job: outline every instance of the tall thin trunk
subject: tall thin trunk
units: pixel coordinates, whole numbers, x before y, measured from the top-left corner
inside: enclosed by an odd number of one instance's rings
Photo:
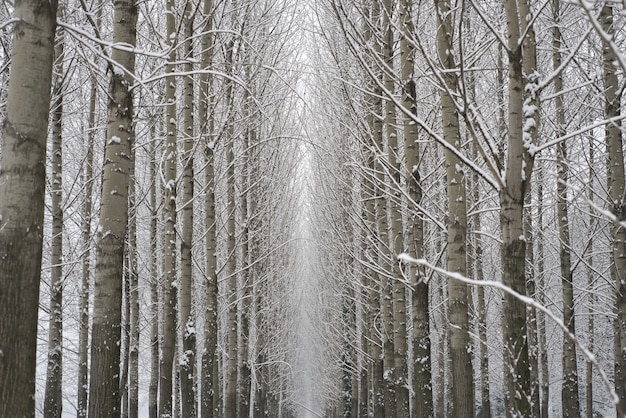
[[[596,222],[595,214],[593,213],[594,191],[595,174],[594,169],[595,160],[594,153],[595,142],[590,140],[589,145],[588,191],[587,196],[589,204],[589,219],[588,230],[589,242],[585,256],[585,260],[587,265],[587,285],[589,299],[587,306],[588,325],[587,338],[587,347],[590,352],[594,352],[595,336],[594,316],[595,314],[595,290],[594,279],[595,275],[594,268],[594,242],[593,238]],[[586,418],[593,418],[593,399],[594,395],[593,386],[593,364],[587,361],[586,368]]]
[[[615,357],[614,361],[615,387],[619,400],[617,411],[618,417],[625,416],[626,410],[626,228],[619,222],[626,222],[625,180],[625,175],[621,121],[617,120],[606,125],[605,134],[608,157],[608,171],[607,175],[609,194],[609,209],[616,219],[613,226],[612,237],[611,266],[610,270],[611,278],[617,290],[616,297],[614,328],[615,332]],[[615,118],[621,114],[621,106],[620,101],[621,95],[617,67],[617,59],[610,46],[605,43],[603,47],[603,67],[605,110],[605,118]],[[613,6],[604,4],[599,15],[603,31],[612,38],[616,35],[613,23]]]
[[[397,413],[395,387],[396,379],[393,340],[393,297],[392,284],[389,277],[391,266],[391,252],[389,246],[389,225],[388,218],[390,206],[388,196],[389,188],[384,169],[384,154],[386,139],[383,125],[391,125],[391,119],[386,121],[388,108],[395,112],[394,106],[384,104],[382,98],[383,89],[377,84],[374,90],[375,102],[375,112],[379,115],[376,119],[374,134],[375,146],[379,152],[376,171],[377,194],[376,205],[377,210],[378,262],[381,273],[379,273],[380,289],[382,347],[384,396],[383,401],[386,416],[392,416]],[[390,61],[391,56],[393,47],[392,41],[387,39],[391,30],[391,25],[387,10],[391,8],[390,0],[378,0],[373,3],[377,9],[372,13],[375,20],[375,27],[379,28],[382,42],[375,42],[376,53],[382,57],[384,62]],[[385,78],[390,79],[390,75],[385,77],[384,70],[381,70],[379,82],[385,82]]]
[[[508,115],[508,142],[504,175],[505,181],[500,191],[500,221],[502,233],[502,283],[521,294],[525,294],[526,270],[525,258],[526,244],[524,237],[523,208],[532,170],[533,159],[528,151],[530,139],[536,136],[537,122],[537,113],[535,91],[526,88],[525,74],[531,75],[535,73],[532,63],[534,62],[534,32],[532,27],[526,28],[528,16],[532,16],[525,0],[505,0],[505,7],[507,26],[509,64],[508,87],[509,104]],[[505,375],[505,405],[507,417],[531,416],[530,396],[530,382],[526,314],[526,305],[521,301],[507,294],[504,297],[503,343]],[[530,97],[525,97],[525,92],[529,92]]]
[[[238,391],[241,395],[239,417],[244,418],[250,416],[251,387],[252,381],[251,360],[249,348],[251,338],[252,301],[254,269],[256,268],[251,253],[255,249],[252,241],[251,222],[252,215],[251,208],[255,197],[249,197],[253,186],[253,176],[257,175],[254,171],[251,154],[253,148],[256,144],[256,133],[251,114],[251,100],[246,92],[243,102],[243,118],[247,126],[244,133],[242,161],[244,182],[243,187],[245,191],[241,197],[240,221],[243,226],[241,245],[241,251],[243,264],[242,269],[242,278],[241,325],[241,341],[239,355],[240,378]],[[247,73],[246,78],[251,77]]]
[[[163,212],[163,276],[161,280],[162,298],[161,322],[162,326],[162,341],[159,376],[160,380],[159,389],[159,416],[165,418],[174,417],[173,398],[174,374],[174,361],[176,348],[177,270],[176,264],[177,256],[177,234],[176,230],[177,214],[177,143],[176,76],[167,76],[165,84],[165,115],[166,137],[163,176],[164,181]],[[167,0],[166,30],[168,34],[176,33],[175,0]],[[176,49],[174,47],[175,38],[171,36],[168,39],[171,50],[165,68],[166,75],[175,72]]]
[[[139,318],[139,296],[137,244],[137,209],[136,186],[136,147],[132,146],[130,155],[131,161],[129,192],[129,212],[127,269],[129,276],[128,304],[129,308],[129,350],[128,391],[128,416],[131,418],[137,418],[139,413],[139,341],[140,337]]]
[[[14,417],[33,416],[35,412],[35,379],[37,336],[37,323],[43,237],[46,148],[54,49],[57,1],[37,0],[24,0],[14,3],[14,32],[11,54],[11,75],[9,81],[4,122],[2,128],[2,152],[0,156],[0,272],[0,370],[0,416]]]
[[[367,318],[369,343],[368,348],[369,355],[372,360],[369,376],[371,387],[370,393],[374,418],[381,418],[385,417],[382,344],[380,309],[381,305],[381,296],[377,272],[371,270],[366,281],[368,312]],[[376,231],[378,231],[377,218],[380,212],[377,195],[378,186],[376,181],[370,173],[363,185],[366,192],[364,199],[366,203],[367,221],[372,233],[369,234],[366,254],[368,262],[374,266],[377,262],[378,244],[379,236]],[[377,106],[368,114],[368,124],[373,135],[380,126],[379,118],[373,114]],[[374,172],[376,168],[376,158],[373,151],[369,150],[367,163],[370,170]]]
[[[547,418],[549,414],[549,374],[548,355],[546,333],[546,319],[545,314],[541,313],[537,319],[540,374],[540,414],[541,418]],[[545,306],[545,294],[547,287],[545,276],[544,243],[544,239],[537,239],[537,262],[537,298],[539,303]],[[536,216],[537,224],[536,231],[543,231],[543,201],[544,197],[543,188],[543,169],[540,164],[537,174],[537,214]]]
[[[566,141],[560,141],[557,145],[557,222],[559,234],[560,252],[560,268],[562,288],[563,312],[563,321],[571,335],[575,334],[575,320],[573,274],[571,263],[571,242],[570,237],[567,193],[568,175],[567,146]],[[576,347],[569,337],[564,335],[562,354],[563,376],[562,401],[563,417],[580,417],[580,412]],[[552,0],[552,10],[554,22],[552,29],[552,53],[553,69],[557,70],[561,65],[561,50],[563,42],[560,30],[560,1]],[[557,94],[554,100],[556,129],[556,137],[564,137],[566,122],[563,98],[562,94]],[[558,93],[563,91],[563,78],[560,72],[554,80],[554,90]]]
[[[451,279],[447,284],[448,289],[449,337],[449,356],[452,379],[451,383],[452,397],[450,414],[456,417],[474,417],[474,396],[473,373],[471,358],[472,351],[469,336],[468,292],[467,285]],[[467,220],[465,178],[465,172],[458,156],[447,149],[445,155],[448,205],[447,226],[447,270],[467,276],[466,254],[467,244]],[[441,93],[442,122],[444,139],[454,148],[461,152],[461,139],[458,114],[451,93],[457,89],[457,75],[452,70],[456,68],[453,51],[453,12],[449,0],[435,0],[438,24],[437,39],[437,48],[439,60],[447,71],[441,76],[445,82],[444,89]]]
[[[537,310],[533,307],[528,306],[526,311],[529,352],[529,363],[531,416],[528,418],[540,418],[540,404],[539,359],[540,353],[538,345]],[[526,206],[524,216],[524,234],[526,241],[526,259],[529,266],[535,266],[534,248],[535,236],[533,228],[532,207],[532,197],[529,192],[526,196]],[[532,267],[526,270],[526,294],[533,298],[537,298],[536,279],[535,270]]]
[[[366,324],[367,350],[371,362],[368,366],[367,376],[369,389],[368,398],[368,408],[373,414],[373,418],[381,418],[385,417],[384,394],[381,323],[379,313],[381,304],[378,277],[378,273],[373,269],[369,269],[364,275],[364,298],[367,312],[364,320]],[[379,99],[373,95],[369,95],[365,97],[369,108],[366,117],[366,121],[372,145],[364,146],[365,162],[369,171],[363,182],[363,199],[365,203],[366,221],[370,232],[364,241],[365,248],[364,257],[370,265],[377,265],[378,231],[377,215],[379,215],[378,202],[378,185],[377,180],[374,176],[377,164],[373,144],[377,143],[377,134],[381,130]],[[374,1],[370,10],[368,4],[364,5],[370,12],[371,21],[378,19],[380,12],[379,2]],[[364,22],[363,29],[366,42],[371,42],[373,38],[372,29],[375,25]],[[370,80],[368,86],[372,89],[375,84],[375,80]]]
[[[218,294],[217,281],[215,192],[215,163],[214,158],[215,144],[213,136],[214,131],[212,95],[212,77],[208,74],[201,74],[200,79],[200,96],[198,118],[202,129],[201,133],[207,144],[205,148],[205,167],[204,171],[205,181],[205,240],[206,280],[205,284],[206,292],[204,315],[204,347],[202,355],[201,388],[200,401],[202,418],[211,418],[216,416],[219,392],[217,383],[218,377],[217,344],[218,339],[217,308],[217,298]],[[212,62],[213,46],[213,37],[211,32],[213,25],[213,0],[205,0],[203,6],[205,25],[203,29],[202,46],[202,68],[209,68]]]
[[[431,373],[429,291],[426,283],[423,269],[412,265],[409,269],[409,278],[411,286],[412,326],[412,348],[413,370],[411,386],[414,396],[411,415],[416,418],[424,418],[431,417],[433,413],[433,403]],[[416,115],[417,107],[416,85],[414,79],[414,71],[415,49],[409,39],[413,36],[414,28],[412,17],[412,3],[407,0],[401,0],[400,5],[400,21],[402,34],[400,44],[401,75],[403,86],[402,104],[405,109],[410,110],[411,114]],[[404,114],[403,123],[405,166],[404,170],[409,198],[419,206],[422,199],[422,188],[419,168],[420,164],[419,157],[417,125],[413,122],[410,114]],[[423,243],[423,218],[416,208],[409,204],[409,213],[407,231],[408,252],[417,258],[422,258],[424,254]]]
[[[62,144],[63,140],[62,129],[63,116],[64,38],[63,30],[59,28],[55,50],[55,82],[53,94],[52,112],[51,161],[52,168],[50,176],[51,207],[52,221],[51,253],[49,327],[47,372],[44,402],[44,418],[60,417],[62,412],[63,330],[63,228],[64,224],[63,207],[63,149]]]
[[[480,343],[477,345],[479,362],[480,376],[480,395],[481,416],[484,418],[491,418],[490,384],[489,367],[489,354],[487,336],[487,308],[485,302],[485,286],[478,286],[476,290],[477,297],[478,335]],[[472,217],[473,227],[475,231],[482,231],[482,224],[480,212],[480,197],[479,178],[478,173],[474,171],[472,177],[474,209]],[[474,272],[476,280],[481,281],[485,279],[483,268],[483,244],[481,234],[476,234],[474,238]],[[478,153],[475,145],[472,149],[472,155],[475,160]]]
[[[89,319],[89,308],[91,265],[90,261],[91,253],[91,233],[93,178],[93,153],[95,117],[96,113],[97,85],[96,79],[92,76],[91,85],[88,124],[86,135],[86,154],[83,169],[83,183],[84,197],[82,211],[81,237],[83,248],[82,259],[82,277],[80,294],[79,323],[78,366],[77,387],[77,418],[86,418],[88,410],[88,361]]]
[[[107,134],[104,159],[103,180],[101,191],[101,204],[96,257],[96,266],[91,355],[91,367],[89,391],[89,416],[96,416],[107,410],[111,417],[118,417],[120,413],[119,367],[120,357],[122,289],[124,246],[128,217],[128,194],[130,163],[130,149],[133,139],[133,97],[129,88],[133,80],[126,71],[133,72],[135,63],[135,53],[114,48],[111,57],[113,62],[118,63],[121,67],[111,66],[110,71],[111,77],[110,81]],[[133,0],[121,0],[115,3],[114,14],[113,43],[135,46],[136,36],[137,8]]]
[[[407,328],[406,289],[404,283],[400,280],[402,273],[399,263],[394,259],[400,254],[404,252],[404,240],[402,216],[401,177],[403,164],[400,158],[397,127],[396,106],[389,97],[385,102],[385,121],[388,150],[388,162],[390,166],[390,195],[389,199],[390,225],[389,224],[391,279],[392,315],[391,315],[393,338],[393,363],[391,376],[395,400],[395,414],[397,418],[409,417],[409,396],[407,354]],[[383,59],[386,65],[384,72],[384,84],[387,94],[394,94],[394,78],[391,73],[394,69],[394,44],[395,32],[392,18],[396,2],[389,0],[384,0],[383,23],[384,38],[383,47]]]
[[[236,201],[235,156],[234,117],[234,89],[233,82],[229,80],[226,89],[226,100],[228,116],[226,131],[227,195],[227,222],[226,226],[227,234],[227,265],[225,270],[228,281],[228,310],[227,327],[228,351],[226,371],[227,375],[226,382],[225,409],[225,416],[229,418],[237,418],[238,397],[237,389],[238,373],[238,346],[239,342],[238,335],[238,281],[236,249],[236,220],[235,216],[236,208]],[[233,54],[235,40],[233,38],[228,46],[226,54],[227,71],[232,74],[233,68]]]
[[[129,382],[130,337],[130,288],[131,276],[129,260],[130,243],[128,237],[124,247],[124,267],[123,292],[123,301],[121,352],[121,363],[120,367],[121,371],[120,379],[121,401],[121,418],[128,418]],[[128,218],[129,226],[132,221],[131,216],[130,196],[131,188],[129,182],[129,214]],[[129,177],[131,176],[133,163],[132,160],[132,150],[131,153],[131,159]]]
[[[149,173],[151,181],[149,195],[151,217],[150,218],[150,329],[150,371],[149,394],[148,406],[149,418],[156,418],[158,414],[158,394],[159,372],[159,350],[160,346],[159,333],[159,285],[157,265],[157,218],[158,214],[157,203],[157,182],[156,161],[157,157],[156,144],[152,142],[150,153]],[[154,124],[151,129],[151,138],[155,138],[156,129]]]
[[[193,105],[194,101],[194,76],[186,76],[183,80],[183,116],[182,143],[183,148],[181,157],[183,169],[182,182],[182,215],[181,238],[180,308],[180,328],[182,344],[182,350],[180,363],[181,389],[181,412],[184,417],[192,418],[196,417],[194,380],[195,381],[196,340],[195,317],[191,309],[192,301],[193,278],[192,273],[192,258],[194,191],[193,147],[194,135]],[[192,43],[193,27],[193,8],[191,2],[187,2],[185,8],[183,17],[184,35],[185,40],[183,45],[184,57],[183,72],[190,74],[193,68],[191,61],[193,57]]]

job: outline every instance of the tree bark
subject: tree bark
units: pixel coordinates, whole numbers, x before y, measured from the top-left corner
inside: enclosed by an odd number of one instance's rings
[[[456,417],[474,417],[474,397],[473,370],[471,360],[472,349],[469,337],[468,290],[466,285],[453,279],[447,282],[448,289],[449,337],[449,358],[452,377],[451,385],[452,397],[450,414]],[[467,221],[465,179],[465,174],[460,158],[449,150],[445,150],[448,207],[447,224],[447,270],[467,276],[466,254],[467,248]],[[460,152],[461,148],[461,140],[458,116],[452,94],[457,88],[457,79],[455,69],[453,38],[454,32],[451,5],[447,0],[435,0],[438,24],[437,39],[437,48],[439,60],[447,71],[441,75],[445,84],[441,93],[442,124],[444,140]]]
[[[111,417],[118,417],[120,413],[120,392],[119,387],[122,290],[124,244],[128,219],[128,194],[130,163],[130,149],[133,138],[133,97],[129,87],[133,81],[127,72],[134,72],[135,57],[133,52],[114,49],[111,58],[117,64],[110,66],[111,75],[109,92],[108,119],[101,196],[101,205],[96,256],[96,268],[92,336],[89,405],[89,416],[95,417],[108,410]],[[136,36],[137,8],[133,0],[120,0],[115,3],[113,43],[122,43],[135,46]]]
[[[234,89],[233,82],[229,80],[226,89],[227,118],[226,135],[226,157],[227,203],[226,208],[228,216],[226,228],[227,232],[227,265],[225,270],[228,281],[228,309],[227,326],[228,352],[226,370],[227,376],[226,380],[225,411],[225,418],[236,418],[239,397],[237,392],[238,370],[238,346],[239,342],[238,323],[238,291],[236,245],[236,221],[235,217],[237,192],[235,176],[234,123],[233,119],[234,107]],[[227,47],[226,58],[227,71],[232,74],[233,66],[233,56],[235,40],[233,38]]]
[[[605,126],[605,134],[608,157],[608,171],[607,175],[609,195],[609,209],[616,219],[613,224],[612,239],[611,263],[610,274],[616,288],[616,298],[614,327],[615,335],[615,357],[614,361],[615,387],[619,400],[617,407],[617,414],[619,418],[625,416],[626,410],[626,228],[623,224],[626,220],[625,181],[625,175],[621,121],[617,120]],[[621,114],[621,106],[620,101],[621,93],[618,77],[617,58],[608,44],[604,43],[603,48],[603,70],[604,84],[605,118],[615,118]],[[603,31],[613,39],[615,35],[615,29],[613,25],[613,6],[604,4],[600,12],[600,21]]]
[[[24,0],[15,3],[13,37],[11,69],[2,134],[2,152],[0,158],[0,290],[0,388],[0,416],[15,417],[29,417],[35,415],[35,382],[37,322],[43,236],[43,224],[45,189],[46,144],[49,113],[54,47],[57,2],[44,0]]]
[[[213,78],[206,73],[200,76],[200,97],[198,119],[201,124],[202,134],[206,142],[204,163],[205,189],[205,259],[206,265],[205,282],[206,296],[204,315],[204,347],[202,355],[201,390],[200,396],[201,412],[202,418],[211,418],[217,415],[219,389],[217,352],[218,332],[217,316],[218,302],[216,243],[215,173],[214,153],[215,149],[213,108],[212,97],[212,88]],[[202,68],[208,68],[212,65],[213,51],[213,0],[204,0],[203,11],[205,22],[202,40]]]
[[[540,371],[539,375],[540,387],[540,414],[541,418],[547,418],[549,414],[549,384],[550,376],[549,371],[547,341],[546,336],[546,318],[544,313],[540,313],[537,318],[539,359]],[[537,242],[537,301],[545,307],[545,294],[547,287],[545,275],[544,241],[540,239]],[[540,164],[538,168],[537,179],[537,213],[536,217],[537,221],[537,231],[543,231],[543,202],[544,198],[543,187],[543,168]]]
[[[63,333],[63,232],[64,228],[63,203],[63,144],[63,79],[64,41],[63,30],[58,30],[55,52],[55,61],[54,70],[56,78],[53,93],[52,113],[51,160],[52,168],[50,176],[52,227],[50,264],[51,262],[48,355],[47,372],[44,403],[44,418],[61,417],[62,409]]]
[[[138,264],[137,247],[137,209],[136,186],[136,154],[135,147],[131,147],[131,162],[129,192],[129,210],[127,271],[129,276],[128,302],[129,308],[129,317],[127,320],[129,324],[128,395],[128,416],[131,418],[137,418],[139,413],[139,341],[140,337],[139,318],[140,311],[139,300]]]
[[[177,257],[177,166],[178,162],[177,143],[176,76],[167,76],[165,84],[165,114],[166,138],[163,177],[164,181],[163,214],[163,276],[161,280],[162,308],[162,340],[159,377],[159,416],[163,418],[174,417],[176,413],[173,404],[174,388],[174,364],[176,347],[177,291],[178,278],[176,265]],[[177,30],[175,15],[175,0],[167,0],[166,30],[168,34],[175,34]],[[176,40],[174,36],[168,36],[168,42],[171,49],[165,69],[166,75],[176,71]]]
[[[389,199],[390,225],[389,224],[391,280],[390,288],[392,301],[392,314],[390,318],[392,322],[393,342],[393,364],[385,368],[392,371],[390,375],[392,382],[395,399],[395,414],[397,418],[409,417],[409,401],[407,355],[407,330],[406,325],[407,317],[405,285],[401,279],[402,273],[396,257],[404,252],[404,233],[402,220],[401,175],[403,167],[399,152],[399,145],[397,128],[396,107],[390,96],[385,102],[385,124],[388,148],[388,157],[387,161],[390,167],[390,195]],[[394,95],[394,79],[392,73],[394,69],[394,26],[392,19],[394,11],[394,2],[390,0],[384,0],[383,23],[384,37],[383,48],[383,58],[385,65],[383,72],[384,83],[386,94]]]
[[[88,372],[89,308],[91,265],[90,261],[92,240],[91,233],[92,207],[93,179],[93,153],[94,135],[93,130],[95,123],[97,92],[97,80],[92,76],[91,84],[88,126],[86,137],[86,155],[83,170],[83,187],[84,193],[82,213],[81,233],[83,249],[82,258],[82,276],[80,296],[79,321],[78,366],[77,389],[77,418],[86,418],[88,410]]]
[[[556,156],[557,160],[557,222],[559,234],[560,260],[560,269],[562,288],[563,312],[563,321],[571,334],[575,336],[575,320],[573,274],[571,262],[571,242],[569,228],[569,219],[567,193],[569,174],[567,155],[567,141],[562,141],[557,144]],[[569,337],[564,334],[562,354],[563,378],[562,399],[563,417],[580,417],[580,411],[576,347]],[[553,70],[557,70],[561,65],[561,51],[563,43],[559,25],[561,20],[560,1],[552,0],[552,10],[554,22],[552,29],[552,51]],[[562,94],[557,94],[554,100],[556,128],[556,137],[565,137],[566,118]],[[554,90],[558,93],[563,91],[563,78],[560,72],[554,80]]]
[[[192,292],[193,288],[192,261],[194,198],[194,160],[193,156],[194,128],[193,112],[194,94],[194,79],[191,75],[183,77],[183,117],[182,144],[183,148],[181,157],[183,169],[182,182],[182,194],[181,259],[180,288],[180,319],[179,328],[181,333],[182,349],[180,364],[181,388],[181,407],[182,417],[196,418],[195,397],[195,380],[196,336],[195,317],[192,311]],[[191,61],[193,57],[192,43],[194,12],[191,2],[187,2],[183,14],[183,32],[185,40],[183,45],[184,57],[183,72],[190,74],[193,68]]]
[[[530,75],[535,74],[531,64],[535,61],[534,55],[534,36],[532,27],[526,28],[527,16],[532,16],[525,0],[505,0],[505,8],[507,27],[509,63],[508,88],[509,103],[508,116],[508,126],[509,130],[504,178],[504,185],[500,191],[500,222],[502,233],[502,283],[521,294],[525,294],[526,270],[525,260],[526,246],[524,235],[523,209],[525,197],[528,190],[533,160],[528,150],[537,126],[536,90],[532,90],[532,81],[524,79],[524,74]],[[522,417],[531,415],[529,365],[526,314],[526,307],[524,303],[507,294],[504,298],[503,338],[505,377],[505,405],[507,417]],[[526,97],[525,91],[529,91],[530,97]],[[528,90],[525,81],[529,81]]]

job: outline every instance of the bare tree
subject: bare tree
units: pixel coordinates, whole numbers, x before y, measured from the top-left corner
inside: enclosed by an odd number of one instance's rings
[[[96,253],[96,267],[92,335],[89,398],[89,416],[97,416],[103,411],[110,411],[110,417],[120,417],[120,390],[119,386],[122,291],[122,283],[124,260],[124,244],[128,219],[128,190],[131,170],[130,153],[133,136],[133,97],[130,88],[136,58],[132,51],[114,49],[111,54],[112,63],[109,64],[110,76],[107,132],[105,149],[99,226]],[[137,8],[133,1],[123,0],[115,3],[114,16],[113,42],[135,46],[136,36]]]
[[[35,380],[37,321],[42,250],[45,183],[46,146],[54,52],[57,1],[27,0],[15,3],[10,77],[2,133],[2,152],[0,156],[0,286],[0,379],[0,415],[14,417],[33,416],[35,412]]]
[[[180,316],[179,329],[181,334],[182,350],[180,362],[181,390],[181,412],[184,417],[196,418],[194,381],[195,381],[196,338],[195,315],[192,311],[192,290],[193,286],[192,263],[192,251],[194,207],[194,121],[193,117],[194,107],[194,77],[190,75],[184,78],[183,93],[183,121],[181,133],[182,139],[182,148],[181,159],[183,168],[182,181],[182,195],[181,256],[180,289]],[[195,11],[192,2],[188,1],[183,12],[183,57],[185,61],[183,65],[183,71],[189,74],[192,70],[193,51],[192,46],[193,26]]]
[[[44,418],[60,417],[62,412],[63,336],[63,236],[64,229],[63,202],[63,107],[64,49],[64,39],[63,30],[59,28],[55,49],[54,81],[52,110],[51,161],[52,168],[50,176],[51,209],[52,215],[52,228],[50,265],[51,263],[48,351],[47,373],[44,404]]]
[[[474,398],[473,369],[471,365],[471,348],[469,336],[468,291],[466,284],[448,280],[448,312],[450,324],[449,331],[449,351],[452,379],[451,384],[452,398],[450,415],[461,417],[474,417]],[[448,205],[447,224],[447,253],[446,264],[448,270],[466,276],[467,272],[466,258],[467,244],[467,211],[466,207],[465,172],[458,154],[446,149],[445,156]],[[438,57],[444,68],[442,77],[445,83],[442,87],[441,98],[443,136],[452,148],[460,152],[461,146],[461,136],[459,126],[459,119],[452,95],[457,86],[456,67],[453,42],[454,31],[452,7],[450,1],[435,1],[436,13],[438,22],[437,47]]]

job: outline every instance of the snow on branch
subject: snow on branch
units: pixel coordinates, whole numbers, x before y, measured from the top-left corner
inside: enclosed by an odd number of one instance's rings
[[[512,296],[525,304],[534,308],[542,312],[548,317],[552,319],[556,325],[560,327],[566,337],[572,341],[588,362],[594,366],[600,375],[602,382],[609,394],[614,407],[618,407],[619,399],[612,385],[603,369],[599,365],[594,355],[574,334],[570,333],[567,327],[562,320],[546,307],[530,297],[521,294],[500,282],[485,280],[474,280],[457,273],[451,272],[436,266],[423,259],[416,259],[406,254],[399,254],[397,259],[401,262],[425,267],[446,276],[451,279],[473,286],[482,286],[497,289]]]

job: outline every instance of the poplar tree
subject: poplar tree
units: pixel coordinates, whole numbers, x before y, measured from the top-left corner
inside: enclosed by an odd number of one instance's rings
[[[35,379],[38,315],[44,216],[46,146],[54,54],[57,1],[39,0],[23,0],[15,3],[10,75],[2,133],[2,152],[0,156],[0,290],[0,380],[0,416],[15,417],[35,416]]]
[[[133,139],[133,95],[130,89],[135,63],[134,52],[116,48],[111,52],[108,115],[105,149],[99,225],[96,248],[96,263],[95,286],[92,328],[91,360],[89,394],[89,416],[96,417],[106,410],[112,418],[120,416],[120,357],[122,290],[122,281],[124,274],[124,245],[128,220],[128,194],[131,166],[130,156]],[[114,12],[113,43],[135,46],[136,41],[137,5],[133,0],[120,0],[115,3]]]

